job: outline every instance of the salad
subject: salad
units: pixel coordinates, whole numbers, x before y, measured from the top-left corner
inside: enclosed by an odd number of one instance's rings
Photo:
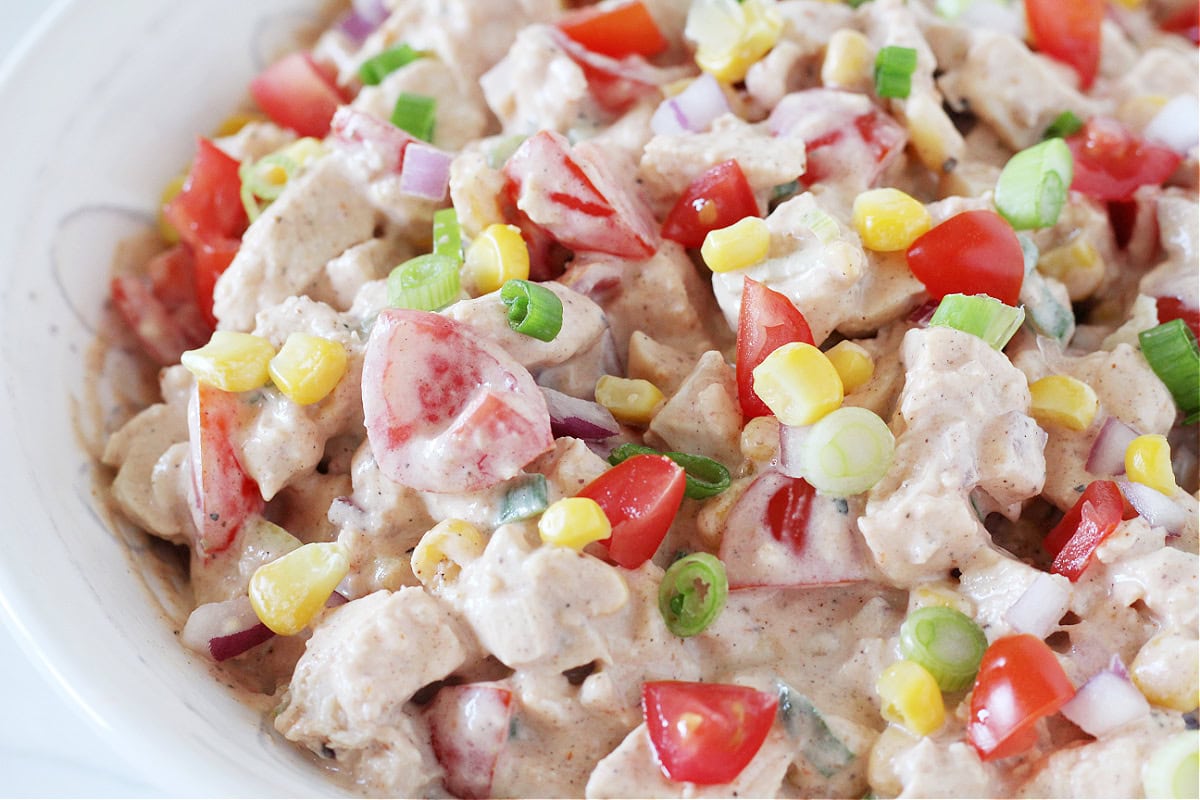
[[[132,522],[185,554],[193,607],[179,638],[346,787],[373,796],[1196,797],[1199,750],[1200,616],[1197,420],[1200,416],[1197,7],[1193,0],[606,0],[595,4],[549,0],[364,0],[344,9],[307,49],[283,55],[250,81],[248,106],[196,141],[194,159],[162,195],[159,251],[137,270],[114,274],[110,295],[128,347],[157,368],[160,398],[117,426],[104,449],[113,503]]]

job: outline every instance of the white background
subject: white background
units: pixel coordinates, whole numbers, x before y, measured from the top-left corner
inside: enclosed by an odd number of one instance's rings
[[[138,768],[123,761],[105,740],[103,733],[78,711],[63,689],[55,684],[22,647],[10,619],[5,617],[0,627],[0,702],[4,723],[0,727],[0,797],[166,797],[171,792],[148,784]],[[41,15],[52,5],[51,0],[0,0],[0,63],[14,55]],[[53,587],[47,587],[48,597],[52,597]],[[13,124],[12,119],[1,124]]]

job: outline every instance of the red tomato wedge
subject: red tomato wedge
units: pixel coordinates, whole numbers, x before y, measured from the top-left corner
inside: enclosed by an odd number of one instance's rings
[[[651,14],[641,0],[632,1],[604,8],[592,7],[577,10],[567,15],[557,23],[558,28],[571,39],[591,51],[619,59],[633,54],[649,58],[667,50],[668,43]]]
[[[166,367],[177,362],[184,351],[202,346],[210,338],[212,327],[199,309],[193,282],[194,266],[188,247],[180,244],[152,258],[147,266],[147,276],[121,275],[112,279],[111,290],[114,306],[139,341],[143,350],[157,363]]]
[[[300,135],[322,138],[329,133],[331,120],[338,108],[345,100],[332,77],[307,52],[295,52],[274,63],[252,80],[249,88],[254,99],[273,122],[293,130]]]
[[[646,259],[655,252],[658,243],[650,211],[606,170],[602,153],[589,143],[582,143],[573,149],[565,137],[555,132],[543,130],[525,140],[505,164],[503,171],[510,182],[509,191],[517,207],[535,223],[545,229],[563,245],[573,250],[600,252],[631,259]]]
[[[682,503],[686,484],[686,474],[682,467],[664,456],[646,454],[632,457],[609,469],[583,488],[577,496],[590,498],[600,505],[612,527],[612,536],[605,541],[611,560],[620,566],[629,569],[636,569],[652,557],[660,546]]]
[[[390,480],[422,491],[451,492],[477,491],[516,476],[528,462],[554,445],[545,399],[527,370],[496,343],[466,325],[435,313],[402,309],[386,309],[376,318],[366,348],[363,367],[363,405],[368,439],[379,468]]]
[[[873,573],[863,542],[846,516],[839,514],[831,499],[818,496],[807,482],[771,470],[761,474],[735,503],[726,520],[718,555],[725,565],[731,589],[771,586],[801,587],[834,585],[869,579]],[[822,524],[810,529],[810,519],[819,513]]]
[[[957,214],[940,223],[913,242],[906,254],[908,265],[913,274],[924,284],[931,297],[939,300],[948,294],[987,294],[1009,305],[1017,305],[1024,276],[1024,260],[1019,241],[1011,226],[995,212],[988,210],[973,210]]]
[[[198,532],[197,549],[201,556],[210,556],[228,548],[244,522],[253,515],[261,513],[265,505],[257,484],[243,469],[230,436],[238,424],[240,405],[237,395],[197,382],[189,401],[188,420],[193,497],[192,516]]]
[[[1080,577],[1090,562],[1096,548],[1111,535],[1122,520],[1124,512],[1124,498],[1116,482],[1105,480],[1094,480],[1085,490],[1078,500],[1055,527],[1047,535],[1043,543],[1044,548],[1054,556],[1051,572],[1067,576],[1073,583]]]
[[[1032,43],[1040,52],[1071,67],[1078,75],[1081,89],[1088,90],[1094,81],[1099,66],[1101,43],[1101,25],[1106,12],[1106,0],[1025,0],[1025,12]]]
[[[1190,328],[1195,336],[1200,340],[1200,310],[1188,307],[1179,297],[1160,297],[1155,300],[1160,324],[1176,319],[1182,319],[1186,325]]]
[[[779,696],[748,687],[726,684],[673,681],[645,682],[642,689],[642,706],[648,734],[664,774],[673,781],[710,785],[729,783],[749,764],[764,742],[776,717]]]
[[[183,241],[194,247],[201,243],[223,239],[239,239],[248,224],[248,219],[240,197],[239,162],[222,151],[207,139],[200,137],[189,173],[180,192],[163,209],[164,216],[178,232]]]
[[[736,347],[736,375],[739,401],[744,419],[771,415],[771,411],[753,390],[753,370],[777,348],[791,342],[815,343],[807,321],[787,296],[773,290],[747,276],[744,281],[739,314]]]
[[[1105,118],[1093,118],[1087,122],[1083,129],[1065,140],[1074,157],[1074,176],[1070,188],[1099,200],[1112,201],[1130,200],[1137,189],[1144,185],[1158,185],[1170,178],[1182,160],[1182,156],[1167,146],[1142,139],[1134,135],[1118,122]]]
[[[1036,744],[1037,734],[1035,726],[1039,720],[1056,712],[1074,696],[1075,690],[1054,653],[1043,641],[1029,633],[999,638],[985,650],[975,681],[970,704],[970,717],[967,727],[968,739],[985,761],[1004,758],[1024,752]]]
[[[211,240],[199,243],[193,249],[195,267],[194,272],[194,290],[198,309],[210,327],[215,329],[217,321],[213,312],[214,293],[216,282],[233,261],[240,247],[240,240],[224,238]]]
[[[731,225],[747,216],[761,216],[752,188],[736,160],[729,160],[711,167],[699,176],[686,188],[668,214],[662,226],[662,235],[687,247],[696,248],[701,246],[708,232]]]
[[[444,786],[451,795],[462,798],[485,798],[491,796],[493,775],[497,761],[508,739],[512,710],[512,692],[506,688],[489,684],[466,684],[442,687],[423,713],[429,726],[432,748],[439,763],[445,771]]]

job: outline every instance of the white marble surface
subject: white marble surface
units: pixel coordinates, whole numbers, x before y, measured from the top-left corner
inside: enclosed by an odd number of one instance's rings
[[[1,607],[0,616],[5,624],[0,625],[0,702],[7,724],[0,726],[0,797],[163,797],[172,794],[166,788],[149,785],[136,765],[126,763],[107,742],[99,722],[87,719],[68,695],[22,645],[20,630]],[[39,18],[52,4],[51,0],[0,0],[0,62],[14,55]],[[3,535],[21,535],[21,532],[7,531]]]

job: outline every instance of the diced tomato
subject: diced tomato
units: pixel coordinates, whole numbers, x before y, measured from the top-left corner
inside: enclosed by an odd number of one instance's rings
[[[1074,688],[1052,650],[1041,640],[1029,633],[999,638],[985,650],[975,681],[970,704],[970,719],[967,726],[968,739],[985,761],[1008,757],[1026,751],[1036,743],[1037,734],[1035,726],[1039,720],[1056,712],[1074,696]]]
[[[217,280],[230,265],[239,250],[241,242],[236,239],[213,239],[197,244],[194,248],[194,286],[196,301],[199,311],[212,329],[218,324],[213,311],[213,296]]]
[[[363,366],[363,406],[369,443],[382,473],[393,481],[423,491],[446,492],[476,491],[516,476],[527,463],[554,445],[544,397],[527,370],[494,341],[464,324],[432,312],[388,308],[377,317],[367,344]]]
[[[163,209],[164,216],[179,233],[183,241],[194,247],[200,243],[222,239],[239,239],[249,222],[240,195],[239,162],[222,151],[207,139],[199,136],[192,166],[181,190]]]
[[[1009,305],[1017,305],[1024,276],[1024,259],[1020,244],[1013,229],[1002,217],[990,210],[973,210],[957,214],[940,223],[913,242],[906,254],[909,269],[925,286],[931,297],[941,300],[946,294],[960,293],[968,295],[987,294]]]
[[[462,798],[485,798],[491,796],[493,775],[497,761],[508,739],[512,708],[512,694],[510,690],[493,684],[465,684],[442,687],[424,712],[430,731],[431,744],[437,760],[445,771],[444,786],[451,795]]]
[[[589,7],[572,12],[558,22],[558,28],[574,41],[591,51],[615,58],[638,55],[649,58],[667,50],[668,43],[651,14],[641,0],[632,0],[618,5],[605,7]]]
[[[809,524],[813,513],[829,511],[830,499],[817,496],[814,489],[802,479],[789,477],[773,470],[761,474],[735,503],[726,519],[718,554],[725,565],[730,587],[736,589],[770,586],[803,587],[833,585],[869,579],[872,575],[868,554],[848,519],[838,515],[843,524],[820,525],[821,537],[809,537]]]
[[[1073,582],[1079,578],[1086,568],[1096,549],[1116,528],[1122,520],[1124,511],[1124,498],[1117,484],[1108,480],[1094,480],[1086,489],[1074,505],[1047,535],[1042,545],[1054,558],[1050,571],[1066,576]]]
[[[1071,67],[1078,75],[1081,89],[1086,90],[1093,84],[1099,66],[1101,42],[1101,24],[1106,12],[1106,0],[1025,0],[1025,11],[1032,42],[1040,52]]]
[[[177,363],[184,351],[202,346],[210,337],[212,329],[198,306],[193,282],[194,266],[188,247],[180,244],[152,258],[148,264],[146,276],[123,275],[115,277],[110,286],[115,308],[138,339],[144,351],[158,364],[168,366]]]
[[[1173,15],[1162,22],[1161,26],[1162,30],[1181,35],[1190,40],[1195,45],[1200,45],[1200,5],[1193,1],[1188,3]]]
[[[362,148],[370,152],[370,160],[380,165],[382,171],[399,173],[402,168],[404,156],[408,145],[417,140],[409,133],[385,120],[350,106],[341,106],[334,114],[330,124],[331,135],[336,146],[351,150]]]
[[[874,178],[903,148],[906,138],[904,131],[888,116],[877,110],[854,118],[850,126],[836,128],[817,138],[806,142],[808,163],[803,178],[805,183],[810,184],[839,178],[847,169],[861,170],[864,163],[876,165],[871,171],[873,184]]]
[[[275,123],[293,130],[300,135],[322,138],[329,133],[331,120],[338,108],[345,100],[332,77],[307,52],[295,52],[274,63],[252,80],[249,90],[260,107]]]
[[[736,375],[739,401],[744,419],[771,415],[771,411],[753,390],[753,370],[777,348],[791,342],[815,343],[807,321],[788,297],[746,276],[744,281],[739,314],[736,350]]]
[[[778,703],[778,695],[739,685],[678,681],[644,682],[642,690],[642,707],[648,734],[664,774],[673,781],[710,785],[729,783],[747,766],[764,742],[775,719]]]
[[[517,227],[520,231],[529,253],[530,267],[530,280],[537,281],[555,280],[565,272],[567,262],[571,259],[571,251],[556,240],[550,232],[530,219],[516,204],[515,186],[510,180],[507,184],[507,190],[500,199],[505,222]]]
[[[573,149],[565,137],[555,132],[543,130],[524,141],[502,168],[511,185],[509,190],[518,208],[565,246],[576,251],[594,251],[631,259],[646,259],[655,252],[658,244],[650,211],[606,170],[601,153],[586,141]]]
[[[1171,176],[1182,161],[1182,156],[1167,146],[1142,139],[1134,135],[1118,122],[1104,118],[1091,118],[1082,129],[1065,140],[1074,157],[1074,176],[1070,188],[1099,200],[1116,201],[1129,200],[1141,185],[1160,185]]]
[[[748,216],[760,216],[760,211],[752,189],[737,161],[729,160],[711,167],[699,176],[686,188],[668,214],[662,226],[662,235],[687,247],[699,248],[710,231],[726,227]]]
[[[1156,302],[1159,324],[1165,323],[1175,319],[1182,319],[1186,325],[1190,328],[1195,336],[1200,340],[1200,310],[1187,307],[1181,299],[1176,297],[1158,297]]]
[[[612,526],[612,535],[604,543],[613,562],[626,569],[636,569],[652,557],[660,546],[682,503],[686,484],[686,473],[679,465],[664,456],[646,454],[632,457],[609,469],[578,492],[577,496],[590,498],[599,504]]]
[[[238,423],[239,403],[237,395],[220,390],[198,381],[189,400],[188,421],[193,494],[192,517],[198,532],[197,551],[201,556],[211,556],[228,548],[244,522],[253,515],[261,513],[265,505],[258,486],[242,467],[231,437]]]

